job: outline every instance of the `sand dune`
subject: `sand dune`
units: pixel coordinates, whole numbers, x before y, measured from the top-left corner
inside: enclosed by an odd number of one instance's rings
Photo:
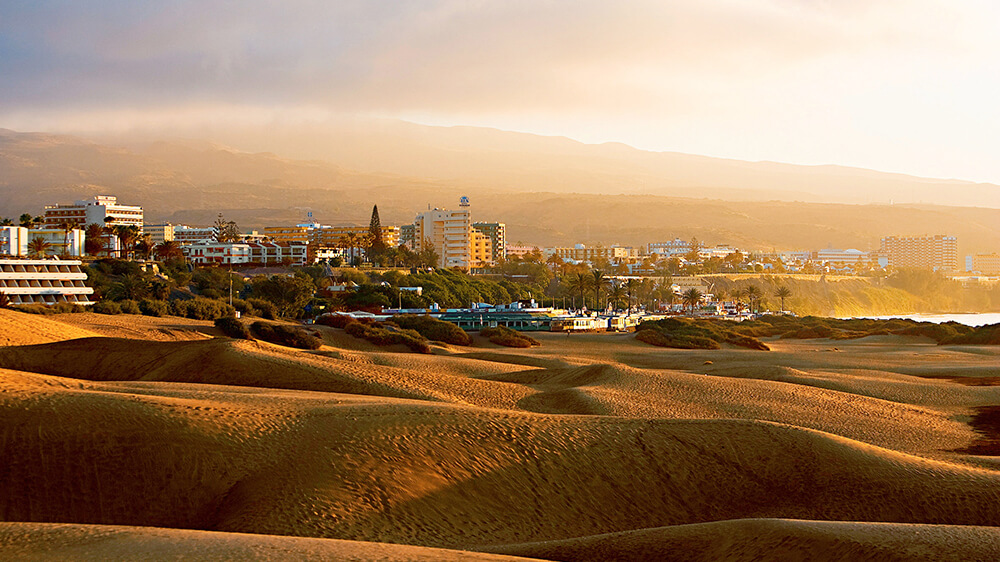
[[[687,562],[727,560],[741,561],[770,560],[911,561],[916,560],[965,562],[994,560],[1000,549],[1000,530],[993,527],[842,522],[829,522],[765,519],[746,519],[648,529],[558,541],[504,546],[491,551],[569,562],[595,560],[651,560]]]
[[[412,561],[507,561],[528,560],[520,557],[391,544],[265,535],[258,535],[140,527],[58,524],[0,523],[0,558],[11,560],[65,560],[69,559],[134,560],[141,554],[143,560],[231,560],[252,561],[319,560],[407,562]]]
[[[0,346],[17,346],[48,343],[78,338],[92,337],[98,334],[91,331],[71,326],[50,317],[44,317],[0,308]],[[69,315],[58,315],[61,318]]]
[[[229,388],[155,383],[96,383],[5,371],[2,428],[3,481],[0,511],[4,520],[142,525],[322,537],[457,548],[557,539],[670,525],[755,517],[904,522],[995,526],[1000,524],[1000,473],[924,459],[793,426],[742,420],[642,420],[607,417],[524,414],[387,398],[280,391],[230,393]]]
[[[774,342],[774,352],[667,350],[644,345],[629,336],[539,334],[542,348],[440,348],[437,355],[397,353],[324,329],[325,347],[313,352],[209,336],[197,322],[167,317],[133,325],[91,314],[42,317],[0,311],[0,336],[18,344],[0,348],[0,521],[25,523],[0,527],[0,554],[27,552],[50,558],[151,548],[167,557],[200,551],[222,558],[274,555],[409,559],[460,558],[468,553],[439,553],[357,543],[271,542],[270,538],[186,533],[185,529],[337,539],[481,551],[555,559],[889,559],[900,557],[983,559],[996,550],[1000,513],[1000,476],[995,459],[958,453],[978,437],[967,422],[976,407],[1000,404],[998,386],[971,386],[935,376],[948,371],[967,378],[995,376],[995,355],[910,342]],[[30,526],[29,522],[157,527],[140,529]],[[89,328],[63,323],[66,316]]]

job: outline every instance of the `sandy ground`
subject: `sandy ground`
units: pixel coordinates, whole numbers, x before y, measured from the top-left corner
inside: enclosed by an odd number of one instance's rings
[[[326,556],[335,558],[440,559],[489,552],[555,560],[634,559],[716,560],[721,559],[992,559],[1000,556],[1000,475],[995,458],[967,454],[964,450],[982,437],[969,425],[979,407],[1000,405],[1000,387],[961,384],[1000,376],[1000,349],[935,346],[920,338],[868,338],[856,341],[772,341],[772,352],[667,350],[648,346],[627,335],[537,335],[542,347],[514,350],[477,341],[471,348],[439,346],[434,356],[373,347],[323,327],[324,348],[309,353],[264,343],[213,338],[212,324],[182,319],[82,314],[41,317],[0,310],[0,398],[0,521],[0,557],[114,557],[141,550],[156,558],[204,554],[218,559]],[[454,549],[441,553],[371,543]],[[277,539],[258,535],[281,535],[335,540]],[[195,533],[178,528],[254,535]]]

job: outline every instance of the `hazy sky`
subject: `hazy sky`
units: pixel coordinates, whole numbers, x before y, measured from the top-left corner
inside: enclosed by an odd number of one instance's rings
[[[233,121],[320,120],[340,114],[393,117],[431,124],[467,124],[566,136],[587,142],[617,141],[648,149],[810,164],[835,163],[940,177],[1000,182],[1000,4],[986,0],[878,0],[422,1],[114,1],[0,1],[0,126],[20,130],[71,131]]]

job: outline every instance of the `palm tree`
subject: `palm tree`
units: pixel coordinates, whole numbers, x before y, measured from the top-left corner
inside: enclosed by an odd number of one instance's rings
[[[75,228],[74,224],[68,221],[65,221],[60,224],[60,228],[64,231],[65,239],[65,249],[64,253],[69,255],[71,243],[70,240],[70,235]]]
[[[781,286],[775,291],[775,296],[781,299],[781,310],[785,312],[785,299],[791,296],[792,294],[791,290],[786,286]]]
[[[583,273],[569,275],[566,281],[567,290],[572,294],[578,292],[581,296],[581,307],[585,307],[585,294],[590,288],[592,279],[590,275]]]
[[[609,289],[607,298],[608,304],[617,310],[623,308],[626,301],[626,293],[624,288],[620,285],[615,284]]]
[[[91,223],[85,229],[84,251],[87,255],[96,255],[106,249],[106,244],[103,238],[106,234],[103,226],[96,223]]]
[[[156,246],[153,250],[154,255],[159,259],[165,261],[169,261],[175,259],[183,259],[183,253],[179,244],[175,241],[164,241]]]
[[[29,241],[28,245],[29,255],[32,257],[38,258],[43,257],[50,247],[49,243],[45,241],[42,237],[36,236]]]
[[[118,238],[120,245],[120,257],[124,254],[124,259],[131,259],[133,246],[139,235],[139,228],[134,225],[118,225],[113,228],[114,235]]]
[[[744,291],[744,293],[749,302],[751,312],[756,312],[758,307],[756,306],[758,301],[762,295],[760,289],[755,285],[749,285]]]
[[[600,310],[601,306],[600,301],[600,292],[609,285],[609,279],[605,279],[603,271],[596,269],[591,272],[592,276],[592,283],[595,294],[595,309]]]
[[[153,250],[153,245],[151,241],[151,236],[148,234],[144,234],[140,239],[135,242],[134,249],[137,254],[142,257],[142,259],[148,260]]]
[[[0,220],[0,226],[13,226],[14,222],[9,218],[5,217]]]
[[[109,292],[109,296],[117,300],[121,300],[125,299],[132,300],[139,300],[146,297],[149,293],[150,289],[150,282],[139,274],[126,274],[121,277],[120,281],[111,286]]]
[[[6,308],[10,306],[10,300],[8,296],[4,292],[0,291],[0,308]]]
[[[23,213],[19,218],[19,226],[26,228],[31,228],[33,220],[32,214],[27,213]]]
[[[703,295],[697,288],[692,288],[683,293],[682,298],[684,304],[690,307],[691,314],[693,315],[696,307],[700,304]]]
[[[628,312],[631,313],[632,309],[632,299],[633,291],[635,284],[633,279],[628,279],[625,285],[627,296],[627,301]]]

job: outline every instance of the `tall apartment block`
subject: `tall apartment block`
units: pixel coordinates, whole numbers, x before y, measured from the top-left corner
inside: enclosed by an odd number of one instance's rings
[[[505,257],[506,242],[505,237],[505,223],[493,222],[477,222],[472,224],[473,228],[489,238],[491,241],[492,254],[487,261],[496,262]]]
[[[920,268],[950,271],[959,271],[959,256],[956,236],[936,235],[934,236],[915,236],[907,237],[895,236],[882,238],[880,253],[886,257],[888,266],[898,268]]]
[[[469,198],[462,196],[458,210],[433,209],[417,215],[414,222],[414,239],[418,251],[429,243],[439,255],[439,267],[450,268],[455,267],[465,270],[472,268],[471,243],[472,234],[470,205]]]

